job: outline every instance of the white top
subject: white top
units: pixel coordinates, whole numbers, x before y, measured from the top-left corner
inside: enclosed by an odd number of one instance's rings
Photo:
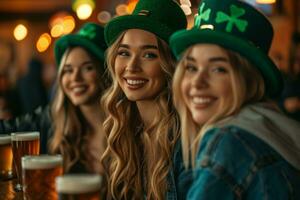
[[[233,125],[245,130],[259,138],[268,144],[273,148],[285,159],[298,170],[300,169],[300,123],[275,110],[266,104],[262,103],[259,103],[246,106],[235,116],[228,118],[221,126]]]

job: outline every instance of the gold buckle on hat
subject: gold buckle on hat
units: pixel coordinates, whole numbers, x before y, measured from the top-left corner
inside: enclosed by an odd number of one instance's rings
[[[214,30],[214,26],[210,24],[203,24],[205,25],[200,25],[200,27],[198,28],[203,29],[209,29]]]
[[[138,15],[141,15],[146,16],[150,15],[150,11],[148,10],[143,10],[139,11]]]

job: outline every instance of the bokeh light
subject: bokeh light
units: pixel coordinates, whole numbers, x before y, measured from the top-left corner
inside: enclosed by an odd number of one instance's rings
[[[105,24],[111,19],[111,14],[107,11],[102,11],[98,14],[97,18],[100,23]]]
[[[25,25],[21,24],[19,24],[15,27],[14,32],[14,36],[16,40],[20,41],[24,39],[27,35],[28,31]]]
[[[52,40],[51,41],[51,36],[47,33],[45,33],[41,35],[38,40],[36,44],[36,47],[39,52],[43,52],[47,50],[50,45]]]
[[[76,13],[78,18],[82,20],[88,19],[91,16],[92,12],[92,7],[90,5],[86,4],[82,4],[77,8]]]

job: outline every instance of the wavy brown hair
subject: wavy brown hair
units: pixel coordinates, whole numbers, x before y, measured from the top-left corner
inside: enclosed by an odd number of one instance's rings
[[[53,137],[49,144],[49,148],[51,153],[58,153],[63,155],[64,161],[64,171],[68,172],[73,165],[77,162],[82,163],[85,168],[92,173],[92,164],[91,160],[95,159],[88,153],[89,151],[88,142],[91,134],[90,127],[78,107],[74,106],[70,100],[65,94],[62,88],[61,82],[63,74],[63,69],[66,59],[70,52],[74,47],[71,47],[66,50],[63,55],[61,61],[58,71],[58,76],[56,80],[56,88],[55,95],[53,101],[51,105],[51,113],[53,122],[53,126],[54,132]],[[101,67],[97,68],[100,77],[99,79],[100,89],[102,91],[105,90],[107,83],[108,83],[102,75],[100,75],[104,73],[100,69]],[[89,55],[96,66],[103,66],[103,62],[93,56],[90,52]],[[101,97],[101,91],[98,96]],[[99,110],[100,108],[100,101],[99,103]]]
[[[171,85],[171,81],[174,70],[175,62],[168,45],[162,40],[157,38],[158,45],[161,61],[161,66],[165,75],[166,85],[154,101],[159,109],[153,122],[149,127],[145,128],[141,119],[136,103],[128,100],[117,82],[114,69],[115,61],[120,43],[125,33],[124,33],[107,49],[107,65],[111,75],[113,82],[111,86],[102,98],[102,106],[106,109],[107,117],[104,123],[104,127],[107,133],[108,141],[108,146],[102,160],[108,160],[108,165],[109,179],[108,184],[109,188],[108,195],[108,199],[144,199],[145,195],[149,199],[165,199],[165,195],[168,187],[167,182],[167,174],[171,168],[172,162],[171,158],[173,148],[179,134],[179,119],[175,109],[172,104]]]
[[[194,122],[191,114],[184,102],[180,87],[184,75],[186,63],[186,58],[190,53],[193,47],[192,45],[185,52],[177,66],[173,81],[173,94],[174,104],[180,116],[181,126],[181,134],[183,158],[186,169],[189,166],[195,166],[195,162],[196,154],[199,149],[199,145],[206,130],[210,127],[224,119],[237,113],[246,104],[267,100],[265,96],[265,86],[263,78],[260,72],[246,59],[239,54],[230,50],[223,49],[228,55],[230,63],[233,68],[233,72],[231,75],[231,82],[233,98],[230,102],[222,102],[218,112],[216,113],[201,127]]]

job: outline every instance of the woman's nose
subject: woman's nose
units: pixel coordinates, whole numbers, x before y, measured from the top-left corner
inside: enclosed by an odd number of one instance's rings
[[[81,72],[78,68],[78,71],[77,69],[73,71],[72,78],[74,80],[81,80],[82,78]]]
[[[193,86],[200,89],[201,88],[206,88],[208,85],[208,74],[206,70],[199,70],[192,79],[191,82],[192,82],[192,86]]]
[[[134,72],[141,71],[140,63],[141,65],[141,63],[138,57],[136,56],[132,56],[128,62],[126,67],[126,71]]]

